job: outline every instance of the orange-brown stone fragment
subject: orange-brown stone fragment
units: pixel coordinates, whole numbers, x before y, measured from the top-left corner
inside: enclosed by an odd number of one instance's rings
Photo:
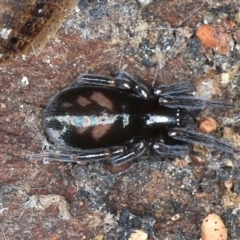
[[[217,28],[210,25],[201,25],[197,30],[196,35],[200,40],[204,46],[214,49],[219,53],[224,55],[230,52],[230,45],[229,45],[231,38],[230,34],[226,33],[223,32],[218,29]]]
[[[217,124],[216,120],[210,117],[206,117],[201,123],[199,129],[199,131],[206,133],[210,133],[214,132],[217,128]]]

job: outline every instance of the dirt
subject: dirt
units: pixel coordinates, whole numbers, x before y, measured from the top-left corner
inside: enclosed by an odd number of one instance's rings
[[[43,110],[50,98],[60,90],[67,86],[80,74],[91,73],[114,76],[123,68],[148,86],[185,81],[189,81],[196,87],[198,95],[233,103],[235,107],[228,109],[205,110],[197,116],[199,123],[207,117],[211,117],[217,121],[216,136],[223,136],[237,146],[240,132],[239,117],[239,74],[238,70],[240,53],[239,27],[240,23],[238,10],[240,6],[238,0],[230,1],[151,1],[145,5],[133,0],[127,1],[89,1],[81,0],[53,38],[49,40],[40,53],[32,48],[25,55],[16,48],[13,54],[7,54],[7,38],[0,42],[2,56],[0,67],[0,239],[49,239],[53,240],[74,239],[123,239],[124,234],[129,236],[135,225],[119,225],[119,216],[123,209],[127,209],[132,215],[140,217],[142,222],[136,228],[148,234],[148,239],[199,239],[201,222],[210,213],[219,214],[228,229],[229,240],[238,240],[240,234],[239,201],[240,197],[239,156],[230,157],[214,149],[205,149],[194,145],[192,151],[184,159],[166,160],[162,162],[157,159],[146,158],[117,167],[102,162],[85,165],[53,162],[45,165],[42,161],[30,161],[28,156],[48,149],[48,145],[41,123]],[[220,54],[215,43],[213,48],[203,44],[196,36],[197,29],[204,24],[208,24],[231,36],[230,51]],[[0,37],[6,36],[2,29],[13,29],[14,33],[19,32],[18,18],[10,23],[12,12],[20,15],[29,12],[29,1],[22,0],[22,7],[16,7],[16,1],[12,0],[1,3],[4,8],[0,9]],[[56,0],[49,9],[61,9]],[[43,4],[48,5],[48,1],[35,1]],[[226,134],[226,126],[230,129]],[[31,47],[31,37],[28,41]]]

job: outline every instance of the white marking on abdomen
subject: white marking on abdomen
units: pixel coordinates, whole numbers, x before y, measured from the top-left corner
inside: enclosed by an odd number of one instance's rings
[[[61,123],[77,127],[83,127],[83,128],[92,126],[105,125],[113,124],[115,122],[120,118],[122,118],[123,123],[123,127],[127,126],[129,123],[129,115],[127,114],[118,114],[114,115],[102,114],[104,115],[97,116],[91,115],[93,116],[72,116],[68,115],[62,116],[50,117],[46,118],[46,121],[56,120]]]

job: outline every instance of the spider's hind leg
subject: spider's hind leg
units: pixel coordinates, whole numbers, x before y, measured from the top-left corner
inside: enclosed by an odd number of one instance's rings
[[[73,153],[65,154],[54,152],[47,152],[38,154],[34,154],[29,157],[30,160],[37,160],[41,159],[44,163],[48,163],[54,161],[58,162],[79,163],[87,163],[92,162],[105,161],[105,160],[109,161],[114,165],[119,165],[126,162],[130,161],[140,156],[144,153],[146,149],[146,145],[144,141],[139,141],[141,142],[135,143],[130,141],[128,142],[132,145],[126,146],[119,146],[103,149],[97,149],[89,151],[83,152],[77,152]]]
[[[136,159],[142,155],[147,150],[146,145],[144,141],[140,141],[139,143],[136,143],[130,147],[126,147],[125,149],[126,149],[124,153],[117,155],[119,156],[112,157],[110,160],[113,165],[122,165],[120,164],[128,162],[134,159]]]
[[[77,77],[73,83],[68,86],[68,88],[71,88],[81,86],[100,87],[109,88],[113,88],[121,90],[127,90],[131,93],[141,98],[145,99],[149,97],[149,91],[147,87],[140,83],[132,76],[128,73],[124,71],[121,71],[115,78],[104,76],[92,74],[84,74]]]
[[[86,86],[103,87],[107,87],[109,88],[114,87],[116,86],[115,81],[115,79],[107,76],[105,76],[94,74],[85,74],[78,76],[74,81],[74,82],[69,85],[68,88],[72,88]]]

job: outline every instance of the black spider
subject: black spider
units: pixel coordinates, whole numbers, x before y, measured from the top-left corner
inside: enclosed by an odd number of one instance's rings
[[[215,147],[224,152],[232,154],[240,151],[235,149],[229,144],[213,136],[195,131],[194,126],[194,117],[202,110],[207,107],[227,107],[232,105],[218,101],[212,101],[196,98],[191,91],[191,86],[187,81],[166,86],[160,86],[150,90],[125,71],[122,71],[114,78],[104,76],[87,74],[79,76],[72,84],[51,98],[44,112],[43,124],[46,132],[51,142],[58,146],[64,152],[59,154],[51,152],[33,155],[31,159],[40,158],[45,158],[45,160],[54,160],[64,162],[80,162],[84,161],[91,162],[103,160],[109,160],[115,165],[135,159],[142,155],[147,151],[154,156],[158,156],[162,159],[186,155],[189,151],[189,145],[194,143],[203,145],[209,147]]]

